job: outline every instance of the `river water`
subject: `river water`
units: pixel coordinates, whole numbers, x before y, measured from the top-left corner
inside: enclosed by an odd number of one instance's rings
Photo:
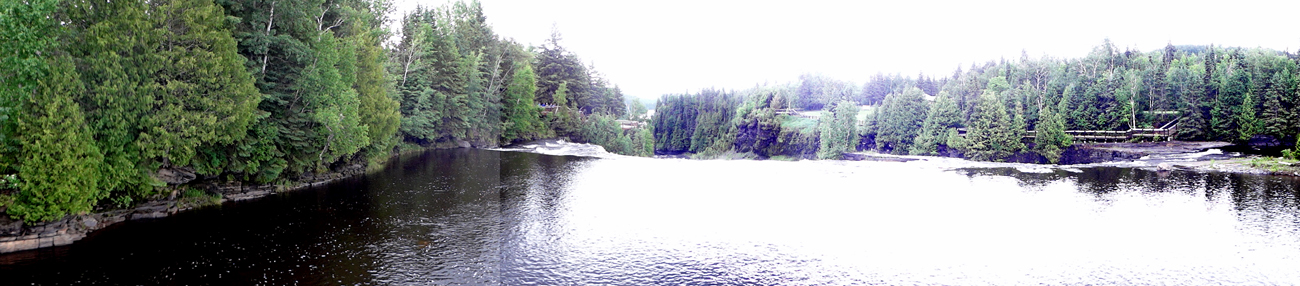
[[[9,285],[637,285],[1097,285],[1300,285],[1300,216],[1296,195],[1300,181],[1285,177],[1183,172],[1160,173],[1131,168],[1103,167],[1025,172],[1010,168],[953,168],[934,162],[758,161],[703,161],[613,157],[604,159],[481,150],[435,150],[401,157],[381,172],[312,189],[182,213],[168,218],[128,222],[102,230],[73,245],[0,256],[0,284]]]

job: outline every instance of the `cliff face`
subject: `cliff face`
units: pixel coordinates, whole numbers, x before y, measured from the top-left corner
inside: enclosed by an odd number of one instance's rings
[[[783,156],[807,159],[814,159],[819,142],[815,130],[811,131],[793,128],[784,128],[778,121],[772,120],[763,121],[757,120],[750,120],[738,126],[736,138],[732,148],[738,153],[752,153],[764,158]]]

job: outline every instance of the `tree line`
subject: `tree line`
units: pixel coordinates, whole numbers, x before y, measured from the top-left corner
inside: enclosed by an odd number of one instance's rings
[[[541,47],[527,47],[494,34],[477,2],[456,2],[437,8],[420,8],[404,15],[399,24],[400,36],[390,48],[383,44],[396,35],[387,28],[392,5],[385,0],[26,0],[0,2],[0,136],[0,206],[9,216],[31,222],[51,220],[101,207],[128,206],[143,200],[166,197],[178,190],[159,178],[160,170],[174,170],[206,179],[275,183],[348,165],[378,165],[401,149],[462,146],[489,147],[542,138],[559,137],[600,144],[621,154],[646,155],[647,130],[622,130],[614,118],[627,117],[622,91],[561,46],[558,31]]]
[[[1292,143],[1300,129],[1300,115],[1296,111],[1300,93],[1297,77],[1297,56],[1285,51],[1214,46],[1168,46],[1154,51],[1119,49],[1107,39],[1083,58],[1032,58],[1023,53],[1020,59],[991,61],[957,70],[949,77],[876,75],[861,85],[817,75],[803,75],[794,83],[742,91],[729,109],[687,104],[693,101],[713,101],[707,93],[661,97],[655,120],[658,153],[701,152],[696,144],[684,149],[687,134],[726,134],[735,138],[728,150],[762,157],[800,155],[827,158],[837,157],[839,150],[822,151],[823,146],[841,146],[847,142],[859,150],[872,149],[895,154],[962,156],[978,160],[998,161],[1037,156],[1048,162],[1058,162],[1062,151],[1075,141],[1065,130],[1097,130],[1120,131],[1177,126],[1175,139],[1241,142],[1266,139]],[[808,137],[783,137],[809,125],[821,130],[851,129],[857,136],[847,140],[833,132],[804,132]],[[698,116],[711,113],[732,117],[730,124],[711,124]],[[825,111],[818,121],[779,110]],[[851,113],[859,119],[847,125],[840,120]],[[835,141],[789,147],[799,141]],[[771,145],[815,150],[772,150]],[[860,112],[845,105],[866,106]]]

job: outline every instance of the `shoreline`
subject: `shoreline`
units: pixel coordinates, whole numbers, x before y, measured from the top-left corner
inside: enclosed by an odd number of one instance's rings
[[[209,181],[178,185],[169,187],[187,186],[204,191],[209,194],[219,194],[219,198],[208,202],[194,201],[203,199],[185,198],[174,195],[166,198],[148,201],[129,208],[118,208],[99,210],[80,215],[67,215],[63,219],[30,225],[20,220],[14,220],[0,213],[0,254],[5,254],[68,245],[85,238],[88,234],[125,221],[167,217],[185,211],[210,206],[265,197],[275,194],[301,190],[353,177],[382,169],[368,170],[366,166],[360,163],[354,163],[323,173],[314,173],[301,175],[289,184],[248,184],[238,181]],[[437,148],[424,148],[424,149],[394,152],[384,163],[405,154]]]
[[[207,203],[190,201],[177,196],[145,202],[130,208],[103,210],[81,215],[69,215],[60,220],[31,225],[0,216],[0,254],[10,253],[68,245],[85,238],[90,233],[126,221],[167,217],[184,211],[231,202],[249,200],[286,192],[301,190],[384,169],[367,167],[359,163],[347,165],[325,173],[300,175],[292,184],[247,184],[239,181],[227,182],[208,181],[187,185],[222,197]],[[1010,167],[1030,172],[1046,169],[1075,170],[1079,168],[1113,166],[1163,171],[1180,170],[1199,172],[1222,172],[1276,176],[1300,177],[1300,164],[1284,162],[1274,164],[1281,167],[1271,171],[1251,165],[1261,158],[1256,156],[1201,160],[1185,156],[1207,152],[1203,150],[1170,149],[1165,146],[1154,146],[1163,149],[1155,151],[1111,145],[1087,146],[1086,147],[1129,154],[1128,159],[1108,156],[1109,161],[1096,163],[1063,165],[1053,164],[1015,163],[970,161],[963,158],[932,156],[893,155],[870,152],[858,152],[846,153],[846,158],[838,161],[881,161],[886,162],[935,164],[947,168],[989,168]],[[610,158],[612,154],[595,145],[566,142],[555,138],[495,148],[476,148],[487,150],[525,152],[561,156],[582,156],[598,158]],[[425,148],[395,152],[388,160],[405,154],[442,148]],[[1210,143],[1206,149],[1220,148],[1224,144]],[[1277,162],[1277,158],[1265,157],[1273,162]]]

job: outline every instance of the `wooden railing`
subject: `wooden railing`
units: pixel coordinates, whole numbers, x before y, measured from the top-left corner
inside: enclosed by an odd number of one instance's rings
[[[806,113],[802,113],[794,109],[787,108],[785,109],[776,109],[774,114],[783,115],[781,114],[792,116],[809,119],[813,119],[815,120],[820,118],[820,116],[812,115]]]
[[[1178,122],[1181,118],[1165,123],[1161,128],[1134,128],[1124,131],[1094,130],[1065,130],[1064,132],[1072,136],[1076,141],[1089,142],[1103,142],[1126,141],[1141,137],[1154,139],[1163,138],[1170,141],[1177,133]],[[1026,131],[1024,138],[1036,138],[1036,131]],[[957,128],[959,134],[965,135],[967,128]]]

